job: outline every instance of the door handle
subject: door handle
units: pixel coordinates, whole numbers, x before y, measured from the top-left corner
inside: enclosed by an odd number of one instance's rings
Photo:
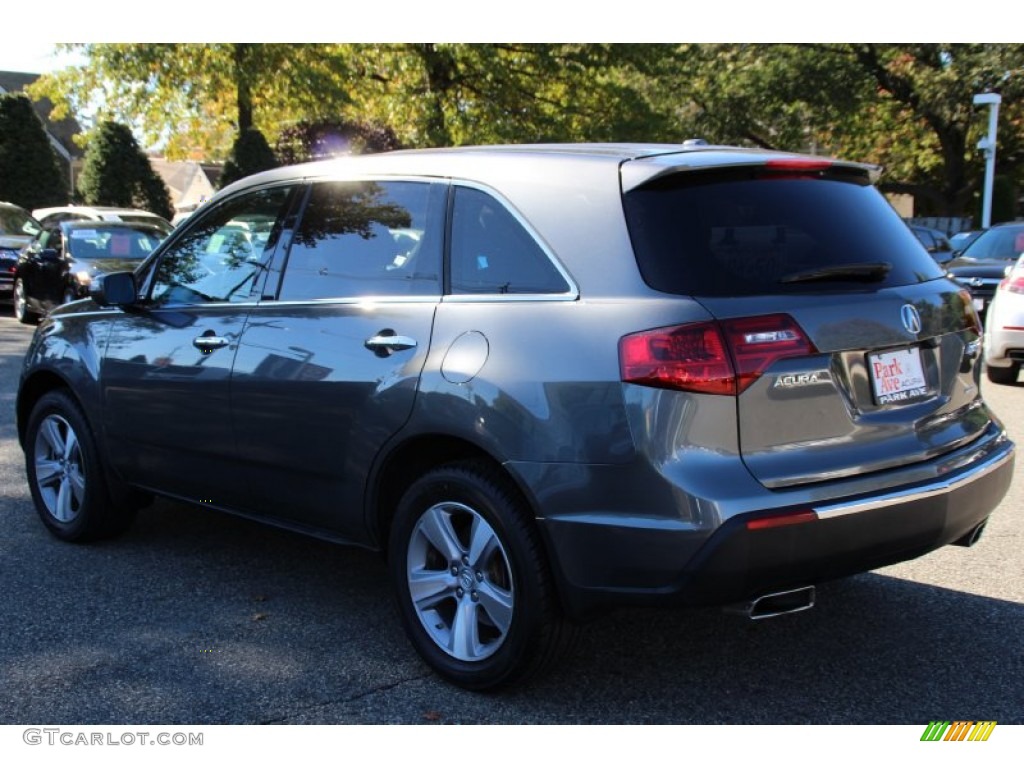
[[[226,338],[218,336],[211,330],[193,339],[192,344],[202,352],[207,355],[216,349],[227,346],[229,342]]]
[[[366,340],[363,344],[378,356],[383,357],[389,356],[395,352],[417,347],[417,341],[407,336],[396,335],[394,331],[390,329],[384,329],[376,335]]]

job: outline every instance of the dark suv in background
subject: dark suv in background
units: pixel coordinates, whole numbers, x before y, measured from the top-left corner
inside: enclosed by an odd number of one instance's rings
[[[41,225],[19,206],[5,202],[0,202],[0,299],[12,298],[13,294],[16,268],[20,251],[36,237],[42,229]]]
[[[441,675],[468,688],[490,688],[521,680],[556,659],[582,617],[621,603],[731,605],[756,618],[810,608],[816,583],[913,558],[945,545],[974,543],[1011,482],[1014,448],[979,392],[979,323],[968,293],[949,279],[874,187],[872,167],[820,158],[710,146],[697,140],[683,145],[509,146],[399,152],[279,169],[232,184],[173,233],[138,269],[93,280],[92,298],[55,309],[40,325],[27,354],[16,405],[32,496],[43,523],[60,539],[83,541],[118,534],[154,492],[386,554],[404,628],[417,651]]]

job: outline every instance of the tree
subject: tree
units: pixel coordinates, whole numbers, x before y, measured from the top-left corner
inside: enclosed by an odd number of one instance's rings
[[[250,128],[239,135],[233,146],[229,157],[224,166],[219,183],[222,189],[237,180],[258,172],[275,168],[278,164],[274,154],[262,133],[254,128]]]
[[[102,104],[100,118],[135,124],[148,144],[166,140],[165,153],[169,158],[198,156],[208,159],[224,159],[235,138],[255,126],[274,138],[280,129],[301,119],[318,119],[337,114],[339,107],[349,101],[348,47],[336,44],[287,45],[283,44],[218,43],[201,44],[94,43],[60,46],[85,54],[85,64],[41,77],[31,88],[34,95],[49,97],[56,106],[55,115],[86,112],[89,105]]]
[[[395,150],[401,147],[397,137],[390,127],[368,122],[337,118],[325,120],[311,121],[304,120],[282,131],[276,142],[274,152],[279,161],[285,166],[345,154],[365,154]]]
[[[0,199],[14,203],[28,210],[66,202],[67,192],[56,154],[51,147],[43,125],[33,108],[30,100],[22,94],[5,94],[0,97]]]
[[[166,185],[155,172],[127,126],[107,120],[97,127],[88,145],[78,188],[85,204],[143,208],[169,219],[174,215]]]

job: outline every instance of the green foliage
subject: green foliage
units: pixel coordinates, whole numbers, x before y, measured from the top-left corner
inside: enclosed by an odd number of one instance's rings
[[[67,190],[57,157],[50,144],[43,125],[33,108],[30,100],[22,94],[0,94],[0,199],[30,210],[67,201]]]
[[[166,155],[224,159],[235,136],[253,125],[292,158],[305,157],[299,128],[327,121],[388,127],[403,147],[554,141],[677,141],[700,136],[712,142],[839,155],[882,165],[882,189],[914,194],[920,214],[958,214],[970,209],[984,165],[974,146],[985,131],[987,108],[973,108],[972,95],[990,90],[1003,94],[998,153],[999,170],[1019,186],[1024,178],[1024,45],[1018,44],[488,44],[97,44],[78,45],[88,63],[42,79],[32,91],[80,114],[85,106],[100,101],[108,114],[142,127],[148,142],[166,140]]]
[[[78,185],[79,194],[85,204],[143,208],[169,219],[173,213],[167,188],[155,172],[127,126],[107,120],[98,126],[89,143]]]
[[[277,139],[274,152],[281,164],[289,165],[346,154],[364,154],[396,150],[401,146],[393,130],[389,127],[371,123],[338,118],[330,120],[302,121],[284,130]]]
[[[262,133],[258,129],[250,128],[239,135],[234,144],[229,157],[225,164],[220,180],[220,187],[222,188],[240,179],[255,173],[277,167],[278,163],[273,152]]]

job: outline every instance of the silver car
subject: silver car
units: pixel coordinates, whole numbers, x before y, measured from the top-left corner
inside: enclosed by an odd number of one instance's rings
[[[398,152],[278,169],[232,184],[169,236],[134,273],[113,273],[93,282],[91,299],[55,309],[39,326],[25,361],[16,409],[31,491],[42,522],[58,537],[81,542],[120,533],[153,493],[386,553],[402,621],[412,643],[432,669],[459,685],[480,690],[520,682],[550,664],[570,640],[580,619],[621,604],[724,605],[758,618],[810,608],[816,583],[920,556],[947,544],[973,545],[1010,484],[1015,449],[979,394],[980,327],[968,293],[949,279],[872,185],[873,168],[855,163],[691,143],[683,145],[508,146]]]

